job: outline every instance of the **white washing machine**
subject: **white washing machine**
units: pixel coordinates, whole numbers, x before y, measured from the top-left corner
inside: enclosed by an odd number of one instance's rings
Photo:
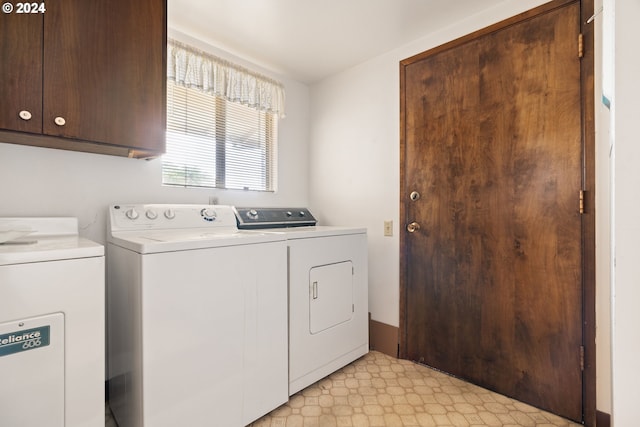
[[[0,218],[0,425],[27,427],[104,427],[105,314],[104,262],[104,247],[78,236],[78,223],[76,218]]]
[[[292,395],[369,352],[368,325],[368,265],[366,228],[316,226],[316,221],[307,209],[275,208],[236,208],[237,221],[241,229],[268,231],[286,236],[288,248],[289,288],[289,394]]]
[[[117,205],[110,207],[107,253],[109,398],[112,411],[120,427],[140,427],[211,426],[242,427],[287,401],[287,288],[286,241],[282,235],[238,231],[233,210],[230,206],[190,205]]]

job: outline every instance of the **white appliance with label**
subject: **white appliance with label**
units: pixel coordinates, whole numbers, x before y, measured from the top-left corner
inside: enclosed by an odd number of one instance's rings
[[[120,427],[161,427],[218,425],[228,427],[245,426],[288,400],[287,365],[287,288],[286,241],[282,235],[238,231],[232,207],[226,206],[196,205],[116,205],[110,207],[107,254],[109,392],[111,409]]]
[[[0,218],[0,317],[0,425],[27,427],[104,427],[105,314],[104,303],[105,294],[104,281],[105,263],[103,246],[78,236],[78,223],[76,218]]]
[[[369,352],[368,325],[368,265],[366,228],[315,226],[316,221],[307,209],[275,208],[235,208],[239,228],[267,231],[286,236],[288,248],[289,288],[289,394],[292,395]]]

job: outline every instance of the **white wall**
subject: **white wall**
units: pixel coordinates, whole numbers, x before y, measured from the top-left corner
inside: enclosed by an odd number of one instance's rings
[[[200,48],[210,50],[217,55],[265,74],[282,82],[285,86],[287,101],[286,109],[287,117],[279,122],[279,168],[278,191],[274,193],[241,191],[192,189],[165,187],[161,186],[161,159],[149,161],[0,143],[0,216],[73,216],[79,218],[82,235],[101,243],[105,241],[106,214],[108,205],[115,203],[208,203],[211,196],[217,197],[219,204],[266,206],[309,205],[308,173],[309,90],[307,86],[282,76],[276,75],[217,49],[200,44]],[[190,41],[188,36],[173,31],[185,41]]]
[[[640,15],[640,1],[615,0],[615,85],[612,103],[612,125],[614,145],[613,177],[613,238],[615,262],[613,267],[612,306],[613,425],[619,427],[638,425],[638,403],[640,399],[640,372],[638,365],[640,350],[640,319],[638,307],[640,300],[640,224],[638,212],[640,212],[640,169],[640,138],[638,134],[638,124],[640,117],[640,60],[637,42],[640,38],[640,29],[637,22]]]

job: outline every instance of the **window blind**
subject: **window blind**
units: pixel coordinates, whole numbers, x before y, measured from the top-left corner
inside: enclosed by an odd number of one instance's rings
[[[175,45],[171,51],[176,55],[169,63],[170,67],[167,82],[167,142],[166,153],[163,157],[163,184],[190,187],[208,187],[265,191],[276,191],[278,115],[283,115],[284,94],[281,85],[266,79],[256,83],[261,77],[238,67],[234,68],[227,93],[221,83],[231,74],[219,70],[228,64],[199,51],[189,50],[183,45]],[[209,71],[203,72],[208,67]]]

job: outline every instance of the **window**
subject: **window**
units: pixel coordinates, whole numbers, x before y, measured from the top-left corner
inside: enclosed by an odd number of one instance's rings
[[[167,153],[163,156],[162,175],[163,184],[188,187],[204,187],[266,191],[276,191],[277,132],[284,96],[281,85],[266,78],[189,47],[172,42],[169,46],[169,73],[167,83]]]

